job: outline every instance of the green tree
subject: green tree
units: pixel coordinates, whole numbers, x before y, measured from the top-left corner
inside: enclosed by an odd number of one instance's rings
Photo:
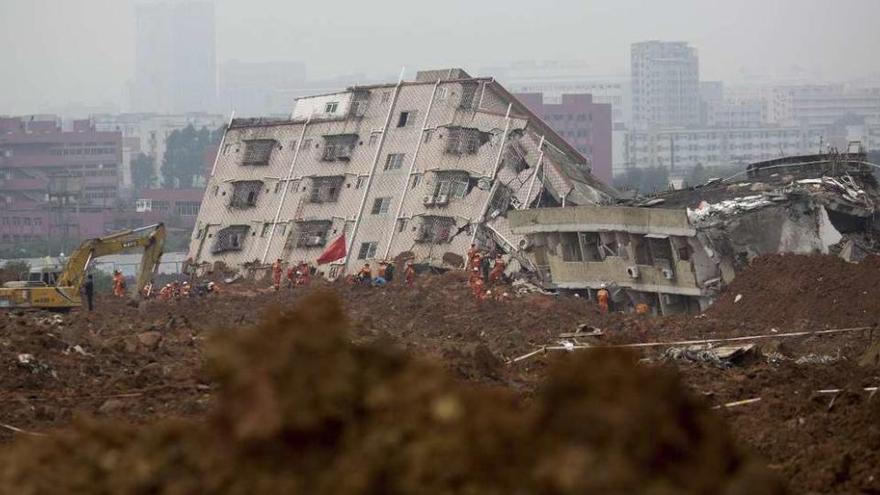
[[[163,186],[173,188],[192,188],[196,178],[204,174],[204,156],[209,146],[218,143],[225,129],[211,131],[204,127],[199,130],[190,125],[183,129],[173,131],[166,140],[166,148],[161,169],[163,177]]]
[[[148,155],[140,153],[132,160],[131,165],[132,182],[135,190],[139,191],[153,187],[156,179],[154,163],[154,159]]]

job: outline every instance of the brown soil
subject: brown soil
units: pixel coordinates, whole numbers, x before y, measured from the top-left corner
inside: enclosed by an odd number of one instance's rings
[[[560,341],[559,335],[585,323],[605,330],[605,337],[576,339],[596,345],[764,334],[777,332],[872,325],[880,319],[875,291],[880,285],[880,262],[876,257],[856,266],[823,256],[772,256],[756,260],[705,315],[658,318],[599,314],[593,306],[577,298],[530,295],[477,304],[469,295],[463,272],[419,277],[413,290],[396,283],[382,289],[316,282],[310,289],[274,292],[263,282],[236,281],[217,296],[166,303],[151,301],[138,308],[108,297],[99,298],[97,313],[70,313],[57,325],[46,312],[0,315],[0,443],[27,437],[1,425],[50,434],[53,447],[40,450],[39,459],[60,463],[53,452],[74,452],[78,443],[95,449],[74,458],[90,463],[109,446],[158,465],[151,473],[180,480],[188,469],[198,487],[227,486],[230,463],[242,462],[240,438],[221,435],[212,426],[221,419],[230,431],[269,428],[267,444],[256,445],[258,453],[310,449],[326,437],[302,445],[286,431],[280,447],[276,426],[306,420],[251,413],[249,404],[272,397],[280,411],[330,404],[334,414],[351,414],[351,405],[319,394],[338,393],[352,401],[347,378],[334,373],[342,356],[378,352],[425,377],[380,375],[394,382],[396,399],[394,415],[336,421],[348,440],[334,440],[333,454],[320,449],[302,466],[329,466],[326,474],[332,477],[338,461],[362,480],[381,476],[384,483],[426,483],[424,476],[402,479],[418,455],[429,455],[486,493],[488,482],[463,474],[478,465],[506,484],[512,480],[483,458],[437,453],[424,437],[383,468],[361,460],[389,456],[384,443],[410,439],[418,423],[409,422],[432,393],[454,390],[475,414],[497,417],[495,425],[484,418],[457,434],[441,428],[453,450],[458,435],[469,434],[472,442],[507,442],[503,457],[519,470],[536,468],[521,450],[540,452],[549,470],[566,466],[618,465],[599,453],[550,454],[539,438],[558,443],[567,434],[576,442],[625,442],[635,449],[649,436],[638,424],[663,431],[655,412],[674,419],[674,429],[688,416],[724,417],[733,435],[734,449],[724,435],[704,437],[737,463],[742,449],[755,454],[796,493],[880,493],[880,398],[860,389],[880,385],[877,350],[880,333],[870,331],[758,341],[765,355],[730,369],[677,362],[643,368],[658,382],[639,382],[645,401],[628,392],[630,374],[646,377],[605,356],[606,350],[579,351],[582,379],[570,387],[599,388],[601,396],[559,405],[573,417],[562,423],[597,424],[619,432],[621,438],[600,440],[583,431],[563,430],[539,434],[536,426],[522,426],[551,401],[543,384],[560,353],[549,352],[509,365],[508,359]],[[302,334],[301,325],[270,325],[254,330],[262,318],[271,319],[314,290],[335,291],[350,322],[347,337],[340,337],[332,325],[315,320],[307,333],[333,337],[308,344],[336,347],[293,363],[285,350],[286,328],[294,335]],[[584,482],[579,471],[552,474],[600,492],[629,476],[641,483],[653,478],[639,459],[621,461],[622,474],[599,467]],[[256,473],[248,479],[270,492],[281,475],[259,461],[236,469]],[[288,384],[297,390],[270,391],[282,384],[254,386],[256,374],[313,377]],[[220,336],[225,353],[213,371],[206,371],[206,345]],[[169,468],[166,455],[186,456],[189,448],[218,453]],[[316,478],[294,469],[288,482],[321,490]],[[703,404],[710,406],[759,397],[759,402],[704,414]],[[664,370],[676,368],[692,393],[682,395]],[[535,482],[520,481],[534,493],[570,493]],[[684,437],[689,450],[702,450],[703,433]],[[652,493],[693,491],[695,485],[663,486]],[[639,356],[657,364],[663,349],[646,349]],[[331,486],[334,490],[366,493],[371,488]],[[528,433],[526,438],[497,431],[509,427]],[[841,394],[815,394],[816,389],[845,388]],[[212,485],[202,477],[210,469],[220,484]],[[646,485],[626,485],[629,491],[650,492]],[[37,467],[24,461],[21,472],[33,473]],[[180,485],[178,493],[207,492]],[[376,356],[354,365],[367,370]],[[450,383],[439,367],[465,386]],[[21,354],[33,355],[27,364],[18,362]],[[172,420],[171,426],[155,426],[156,420]],[[52,431],[78,425],[73,433]],[[749,475],[733,474],[736,479],[755,480]],[[616,394],[597,382],[613,384]],[[619,405],[599,408],[603,400]],[[718,492],[718,484],[702,492]]]
[[[298,310],[255,328],[229,333],[217,339],[210,364],[219,389],[217,407],[203,420],[134,427],[107,421],[78,424],[70,431],[17,444],[0,455],[0,489],[17,493],[277,493],[288,492],[329,494],[396,493],[660,493],[783,493],[782,485],[760,463],[744,458],[719,419],[683,389],[673,370],[637,366],[634,356],[612,351],[593,358],[570,356],[555,365],[529,405],[523,408],[510,391],[477,388],[454,381],[438,368],[377,343],[359,346],[348,343],[345,319],[333,296],[315,295],[303,300]]]

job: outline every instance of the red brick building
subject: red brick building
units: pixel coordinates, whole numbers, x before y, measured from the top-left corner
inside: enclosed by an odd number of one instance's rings
[[[522,93],[515,96],[582,154],[592,161],[592,173],[606,184],[612,184],[612,105],[594,103],[591,94],[563,94],[560,103],[545,103],[543,93]]]
[[[85,121],[74,121],[71,130],[63,130],[55,116],[44,117],[0,118],[0,243],[7,244],[50,238],[83,238],[102,234],[108,218],[119,203],[118,195],[122,160],[121,134],[117,132],[97,132]]]

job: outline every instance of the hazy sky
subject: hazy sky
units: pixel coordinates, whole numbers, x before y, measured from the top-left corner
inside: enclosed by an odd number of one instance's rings
[[[743,73],[786,74],[794,67],[832,80],[880,76],[880,0],[447,0],[439,3],[414,0],[346,0],[307,2],[291,0],[216,0],[218,60],[260,61],[293,60],[305,62],[310,79],[359,72],[374,76],[395,75],[404,64],[411,75],[416,68],[460,66],[471,71],[527,60],[585,61],[596,75],[628,73],[630,42],[652,39],[688,41],[699,50],[702,79],[740,80]],[[0,0],[0,114],[32,113],[70,105],[124,104],[124,87],[133,74],[134,5],[144,0]]]

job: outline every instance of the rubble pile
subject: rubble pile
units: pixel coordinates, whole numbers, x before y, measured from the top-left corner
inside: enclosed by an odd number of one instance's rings
[[[96,313],[76,312],[59,316],[41,312],[0,313],[0,445],[0,451],[19,453],[7,473],[18,487],[36,487],[38,462],[57,467],[46,480],[109,487],[106,492],[123,492],[147,472],[160,487],[137,489],[158,494],[163,480],[175,480],[177,493],[203,492],[241,476],[259,489],[282,491],[277,483],[295,483],[298,490],[366,492],[371,488],[331,485],[346,470],[358,484],[388,478],[401,483],[452,483],[431,477],[428,470],[445,463],[461,492],[466,481],[486,493],[481,480],[460,474],[481,469],[503,480],[507,492],[568,493],[567,489],[534,484],[552,478],[603,493],[610,475],[617,483],[636,471],[662,484],[652,493],[684,493],[695,485],[667,487],[666,466],[645,468],[643,462],[669,437],[717,445],[699,455],[738,464],[743,450],[753,452],[796,493],[870,493],[880,491],[880,395],[866,390],[880,385],[880,333],[871,330],[789,338],[775,337],[786,332],[875,325],[880,316],[874,291],[880,276],[877,257],[852,265],[832,256],[789,255],[760,257],[745,268],[706,314],[662,317],[599,313],[590,300],[517,291],[513,286],[492,287],[494,299],[477,303],[469,292],[465,273],[419,274],[412,289],[397,280],[383,289],[314,280],[311,287],[273,291],[267,281],[222,283],[219,294],[168,302],[149,301],[136,308],[109,296],[98,297]],[[626,359],[602,349],[540,352],[563,341],[594,346],[738,337],[763,334],[767,339],[712,345],[710,355],[683,344],[639,349],[636,356],[653,364],[634,372]],[[460,398],[459,406],[439,405],[440,411],[468,410],[462,432],[431,418],[433,394]],[[335,292],[349,323],[340,320],[324,296],[305,302],[314,311],[300,311],[275,319],[304,298],[324,290]],[[276,466],[331,438],[341,457],[319,448],[283,474]],[[661,449],[697,479],[704,470],[667,443]],[[629,443],[614,459],[583,446],[596,441],[612,450]],[[753,343],[746,359],[726,359],[724,352]],[[407,439],[406,458],[381,450]],[[724,417],[733,440],[714,426],[712,416]],[[366,408],[367,395],[396,411]],[[594,436],[593,423],[624,436]],[[549,461],[540,467],[525,458],[533,450]],[[217,336],[222,340],[207,367],[209,345]],[[542,437],[570,450],[550,452]],[[559,416],[537,416],[550,403]],[[643,485],[627,485],[628,492],[652,492]],[[30,433],[49,434],[23,446]],[[558,371],[550,371],[559,358],[569,362]],[[330,478],[303,477],[306,469]],[[513,363],[510,359],[537,351],[532,357]],[[588,466],[562,473],[560,466]],[[594,480],[578,478],[588,468]],[[496,460],[516,469],[503,471]],[[569,337],[580,327],[592,329]],[[682,395],[680,381],[691,391]]]
[[[136,428],[105,420],[77,424],[72,430],[18,443],[0,453],[0,491],[20,493],[324,493],[331,494],[364,493],[784,493],[784,489],[765,467],[742,455],[718,419],[699,401],[684,391],[673,371],[638,366],[632,356],[616,352],[594,357],[572,356],[555,365],[527,408],[520,407],[514,393],[483,389],[457,383],[438,368],[376,343],[356,347],[348,342],[345,317],[333,297],[318,294],[305,298],[296,310],[257,327],[222,335],[213,349],[210,367],[219,386],[218,402],[206,421],[154,424]]]

